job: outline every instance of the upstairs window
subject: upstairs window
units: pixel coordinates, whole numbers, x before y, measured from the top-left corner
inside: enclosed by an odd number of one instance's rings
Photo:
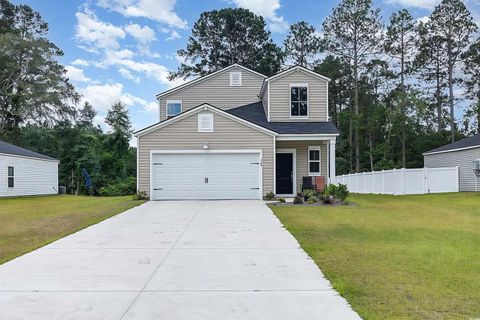
[[[291,114],[292,117],[308,117],[308,84],[290,84],[290,92]]]
[[[310,146],[308,149],[309,157],[308,162],[309,168],[309,176],[320,176],[321,172],[320,166],[321,168],[320,151],[320,146]]]
[[[180,100],[167,100],[166,103],[166,115],[167,119],[168,119],[177,115],[182,112],[182,101]]]
[[[230,72],[230,86],[242,86],[242,72]]]
[[[198,116],[198,132],[212,132],[214,131],[213,126],[213,114],[211,113],[199,113]]]
[[[13,166],[9,166],[8,169],[7,177],[8,183],[7,181],[8,187],[9,188],[14,188],[14,168]]]

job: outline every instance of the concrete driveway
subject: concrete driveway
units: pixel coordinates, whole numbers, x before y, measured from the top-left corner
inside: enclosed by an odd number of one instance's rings
[[[259,201],[174,201],[168,202],[149,202],[13,260],[0,266],[0,319],[83,319],[126,319],[189,319],[276,319],[360,319],[344,300],[335,292],[314,263],[300,247],[297,242],[283,227],[267,206]]]

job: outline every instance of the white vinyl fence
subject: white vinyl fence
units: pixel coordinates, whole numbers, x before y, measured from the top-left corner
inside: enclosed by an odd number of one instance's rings
[[[459,192],[459,167],[444,167],[442,168],[399,169],[350,174],[336,177],[336,183],[346,184],[350,192],[356,193],[391,194],[395,195],[418,194],[449,192]]]

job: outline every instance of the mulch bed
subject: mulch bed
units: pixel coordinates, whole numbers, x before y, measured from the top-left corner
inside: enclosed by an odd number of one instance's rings
[[[311,204],[305,202],[302,204],[294,204],[291,202],[284,202],[286,203],[278,202],[271,203],[268,205],[277,206],[293,206],[297,207],[308,206],[316,207],[315,206],[321,207],[325,207],[346,206],[358,206],[358,204],[352,202],[344,201],[338,201],[333,204],[326,204],[322,202],[318,202]]]

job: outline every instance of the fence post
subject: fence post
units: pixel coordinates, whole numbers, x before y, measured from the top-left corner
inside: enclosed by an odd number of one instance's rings
[[[428,194],[429,192],[429,187],[428,189],[429,184],[428,179],[428,168],[426,167],[425,166],[423,171],[424,175],[424,194]]]
[[[375,171],[373,171],[371,172],[372,188],[371,193],[374,194],[375,192]]]
[[[382,174],[381,172],[382,176],[382,194],[385,194],[385,182],[384,171],[382,168]]]
[[[402,181],[401,185],[401,189],[402,195],[405,195],[406,193],[405,172],[405,168],[401,168],[402,179],[400,180]]]

